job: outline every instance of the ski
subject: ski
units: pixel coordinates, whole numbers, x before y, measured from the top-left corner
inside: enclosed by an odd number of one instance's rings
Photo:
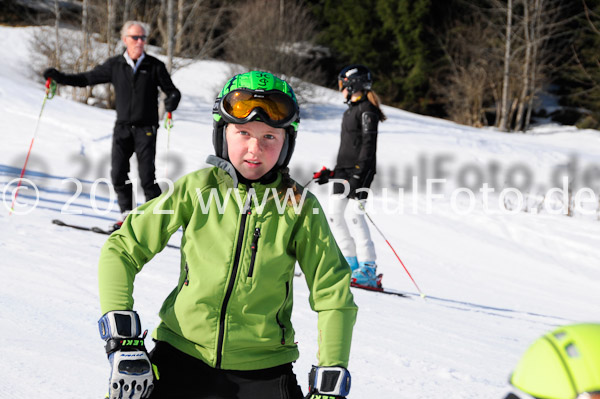
[[[382,294],[397,296],[407,298],[410,296],[406,293],[394,290],[389,289],[385,289],[382,287],[373,287],[361,285],[353,283],[351,283],[351,287]]]
[[[351,287],[357,288],[369,291],[376,292],[389,295],[393,295],[403,297],[408,297],[408,294],[396,290],[384,289],[382,285],[382,280],[383,274],[377,275],[376,286],[372,286],[364,285],[356,283],[356,279],[352,277]]]
[[[351,287],[360,289],[373,292],[401,297],[408,298],[410,297],[410,294],[390,289],[385,289],[381,286],[381,282],[382,274],[378,275],[378,286],[374,287],[362,285],[351,282]],[[296,277],[300,277],[304,274],[300,272],[295,272],[294,275]]]
[[[88,231],[100,234],[110,235],[115,231],[101,228],[96,226],[85,226],[66,223],[64,221],[57,219],[52,219],[52,223],[63,227],[67,227],[75,229],[84,231]],[[167,247],[175,249],[180,249],[178,245],[167,244]]]
[[[58,219],[54,219],[53,218],[52,223],[63,227],[68,227],[73,228],[78,230],[89,231],[95,232],[103,234],[109,235],[112,233],[97,227],[92,227],[77,225],[66,223],[63,221]]]

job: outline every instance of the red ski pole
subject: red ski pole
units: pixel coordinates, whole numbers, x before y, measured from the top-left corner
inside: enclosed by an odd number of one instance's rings
[[[393,247],[383,233],[378,227],[370,216],[367,212],[362,203],[358,201],[360,207],[363,211],[369,220],[373,225],[391,249],[398,260],[419,292],[420,295],[424,300],[426,296],[420,289],[410,273]]]
[[[42,105],[36,124],[33,137],[32,137],[23,168],[22,169],[16,189],[14,194],[9,213],[9,216],[12,215],[21,184],[26,170],[27,165],[34,142],[37,135],[39,124],[46,101],[53,98],[55,94],[56,90],[56,83],[50,78],[48,78],[45,85],[46,89],[45,94]]]

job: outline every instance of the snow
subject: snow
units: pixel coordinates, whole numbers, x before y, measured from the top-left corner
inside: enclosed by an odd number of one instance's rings
[[[506,382],[519,357],[535,338],[561,324],[600,321],[600,223],[597,212],[600,180],[600,132],[546,124],[524,134],[473,128],[384,106],[388,119],[380,127],[376,189],[367,210],[428,298],[423,300],[384,239],[372,230],[385,287],[411,293],[408,299],[355,290],[355,300],[359,308],[349,367],[354,382],[349,398],[500,398],[509,389]],[[51,225],[54,217],[78,224],[108,226],[118,213],[101,178],[107,179],[114,111],[90,107],[59,96],[46,103],[25,175],[39,190],[39,202],[32,185],[20,192],[19,203],[29,205],[8,216],[13,186],[7,184],[19,175],[34,132],[43,97],[43,82],[29,70],[28,38],[33,29],[0,27],[4,55],[0,64],[0,112],[3,128],[0,150],[0,190],[4,195],[0,215],[0,327],[0,398],[60,398],[99,397],[106,393],[109,370],[96,324],[100,314],[96,279],[98,255],[106,236]],[[215,61],[199,61],[178,70],[172,77],[184,95],[170,137],[168,175],[172,180],[205,165],[204,160],[212,151],[212,101],[232,70],[229,65]],[[323,165],[334,167],[342,112],[346,108],[337,92],[316,87],[318,102],[304,105],[299,136],[291,164],[292,176],[303,184]],[[179,251],[167,248],[147,265],[135,281],[135,308],[150,331],[157,325],[160,303],[176,283],[179,266]],[[304,391],[310,366],[317,360],[316,314],[309,309],[307,288],[302,278],[295,279],[295,311],[293,320],[302,357],[293,366]],[[595,197],[572,217],[556,212],[561,192],[542,203],[534,197],[555,187],[563,170],[574,171],[577,188],[590,187]],[[524,200],[534,204],[521,211],[502,207],[517,200],[499,198],[501,190],[514,186],[523,187]],[[165,177],[168,137],[163,127],[158,137],[157,177]],[[425,179],[444,177],[449,181],[428,197]],[[328,186],[309,185],[327,210]],[[485,181],[496,190],[485,200],[479,189]],[[472,202],[466,191],[455,191],[467,185],[475,193]],[[413,175],[418,177],[416,189],[410,190]],[[131,178],[138,178],[134,159]],[[178,244],[179,232],[170,241]]]

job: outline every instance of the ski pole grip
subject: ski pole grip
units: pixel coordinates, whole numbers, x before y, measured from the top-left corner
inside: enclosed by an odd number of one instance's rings
[[[171,112],[167,112],[167,115],[165,119],[164,124],[165,128],[169,129],[172,127],[173,127],[172,113]]]
[[[46,89],[45,94],[47,99],[52,99],[54,96],[56,92],[56,83],[52,78],[48,78],[45,85]]]

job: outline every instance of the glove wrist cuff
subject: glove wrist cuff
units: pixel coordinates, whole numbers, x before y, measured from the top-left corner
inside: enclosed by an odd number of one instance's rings
[[[140,318],[135,311],[111,311],[103,315],[98,322],[98,325],[101,338],[107,341],[111,339],[138,338],[142,333]]]
[[[309,374],[309,389],[311,393],[317,393],[326,397],[328,396],[337,397],[346,397],[349,393],[351,382],[350,374],[346,368],[342,367],[323,367],[313,366]]]

